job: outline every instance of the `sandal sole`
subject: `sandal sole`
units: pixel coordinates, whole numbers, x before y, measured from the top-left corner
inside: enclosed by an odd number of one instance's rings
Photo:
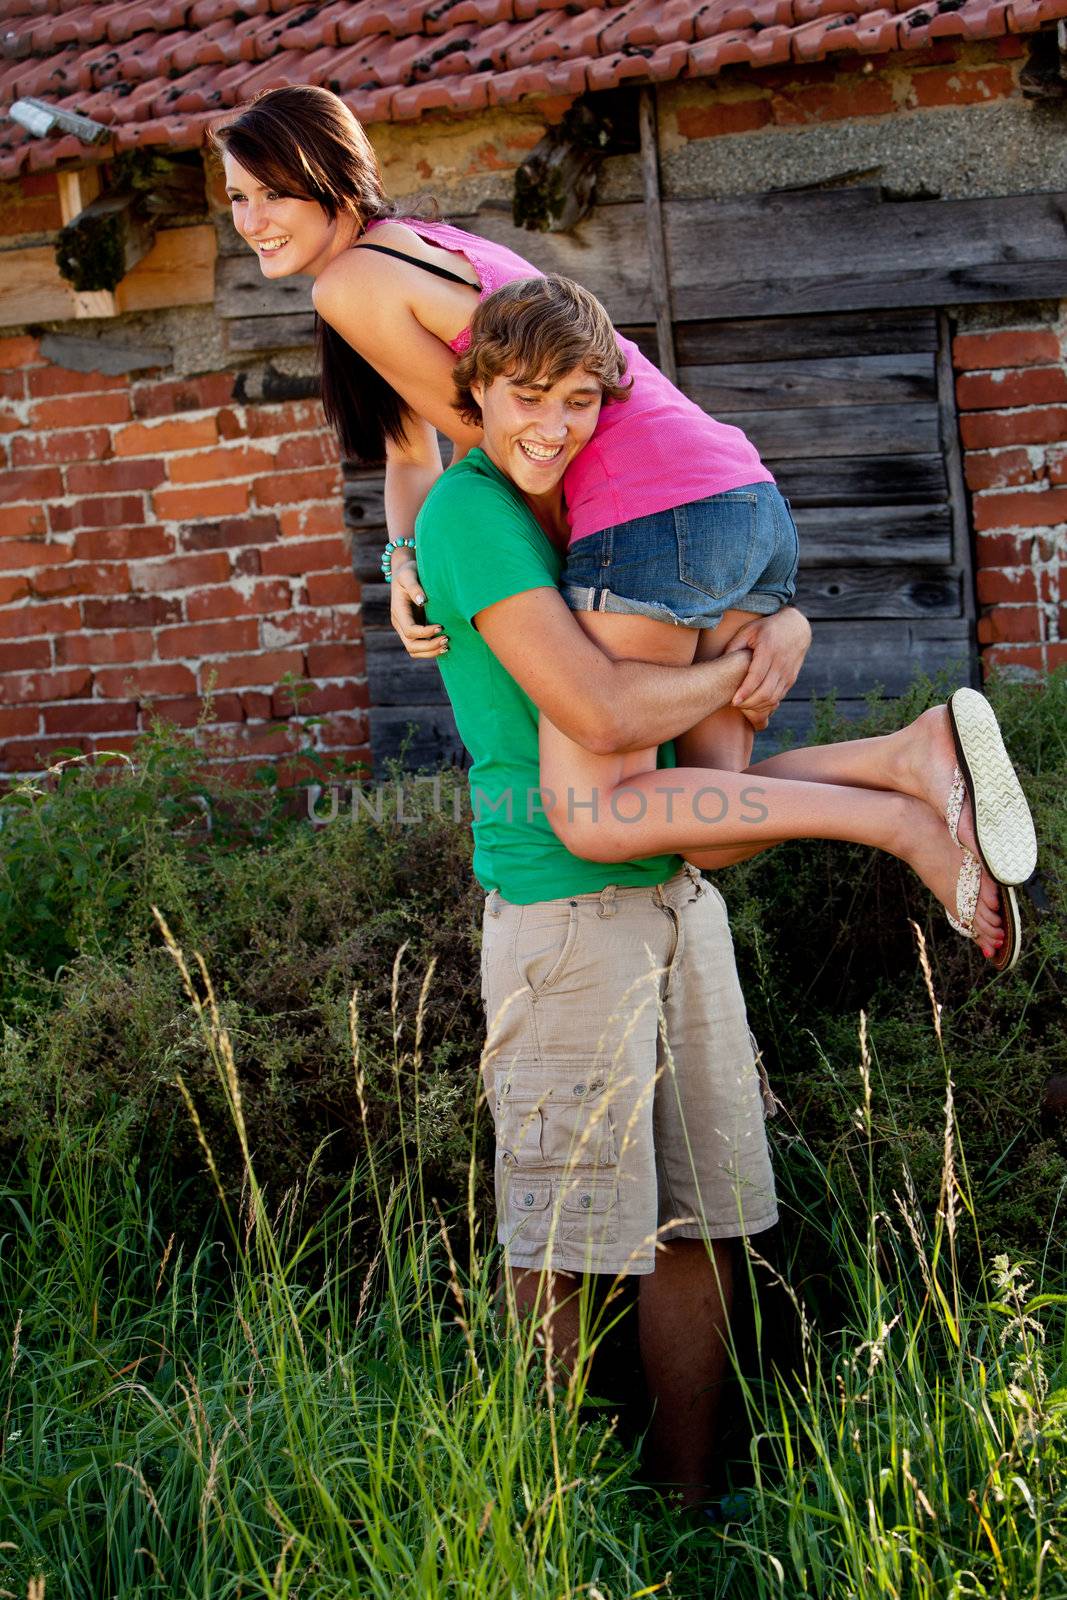
[[[1020,924],[1017,898],[1014,887],[1001,884],[1000,889],[1000,907],[1005,933],[1005,941],[992,959],[992,964],[996,973],[1000,975],[1013,969],[1018,961],[1021,944]]]
[[[1035,870],[1037,854],[1036,836],[1030,811],[1004,743],[993,708],[985,697],[973,689],[961,688],[949,700],[950,721],[960,767],[971,799],[979,852],[984,866],[1003,887],[1025,882]]]

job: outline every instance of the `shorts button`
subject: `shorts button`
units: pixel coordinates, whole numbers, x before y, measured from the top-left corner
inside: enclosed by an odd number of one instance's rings
[[[584,1209],[590,1209],[592,1201],[589,1193],[583,1193],[580,1198],[580,1206]]]
[[[587,1085],[583,1083],[579,1083],[574,1086],[573,1094],[577,1097],[581,1097],[585,1095],[587,1091]]]
[[[529,1191],[524,1194],[523,1200],[524,1206],[531,1207],[534,1203],[535,1195]]]

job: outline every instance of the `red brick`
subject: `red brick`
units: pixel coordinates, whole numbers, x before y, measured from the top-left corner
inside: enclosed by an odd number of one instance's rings
[[[150,424],[136,422],[115,432],[113,443],[115,454],[119,456],[158,455],[217,444],[217,426],[213,416],[194,419],[173,420]]]
[[[0,699],[9,704],[39,704],[45,701],[86,697],[91,692],[92,674],[81,667],[48,672],[28,673],[23,676],[6,676],[0,680]]]
[[[162,630],[157,636],[157,653],[161,659],[192,659],[210,655],[226,655],[241,651],[254,651],[258,644],[258,622],[253,617],[238,621],[228,620],[215,623],[198,623]]]
[[[245,435],[247,431],[243,413],[225,406],[216,413],[216,418],[220,439],[231,441],[239,438]]]
[[[324,499],[335,493],[340,493],[341,485],[340,471],[336,466],[288,473],[277,473],[255,479],[253,485],[256,503],[261,506],[287,505],[309,500]]]
[[[227,372],[216,372],[195,377],[136,384],[132,388],[133,414],[139,418],[168,417],[177,412],[212,409],[226,405],[231,398],[235,379],[234,374]]]
[[[4,643],[0,643],[0,673],[26,672],[38,669],[48,669],[53,665],[51,643],[45,639],[36,639]]]
[[[1032,569],[1026,568],[1015,571],[1007,571],[995,569],[980,569],[976,576],[977,595],[981,604],[990,605],[998,603],[1017,604],[1036,601],[1038,597],[1035,573]]]
[[[96,395],[107,391],[124,390],[129,382],[125,374],[107,375],[100,372],[81,373],[57,366],[49,365],[29,370],[27,377],[27,393],[31,399],[42,399],[68,395]]]
[[[240,696],[243,715],[246,720],[266,720],[272,716],[272,701],[274,697],[267,691],[249,691]]]
[[[982,453],[966,452],[964,458],[964,467],[967,484],[975,492],[987,489],[1016,487],[1034,482],[1040,475],[1040,469],[1035,469],[1027,451],[1021,448],[996,452]]]
[[[0,638],[27,638],[52,635],[60,632],[81,628],[81,617],[77,604],[51,604],[33,603],[0,611]]]
[[[203,699],[198,695],[156,701],[153,708],[156,715],[178,726],[194,726],[199,722],[203,706]],[[210,722],[217,723],[239,721],[241,716],[241,706],[239,697],[235,695],[223,695],[212,698]]]
[[[1022,527],[1051,527],[1067,521],[1067,488],[1025,493],[984,494],[977,497],[974,503],[974,523],[976,530]]]
[[[189,551],[220,549],[236,549],[253,544],[257,545],[276,541],[280,533],[278,519],[271,514],[185,525],[181,528],[179,537],[182,548]]]
[[[139,524],[145,521],[144,497],[139,494],[103,495],[85,498],[66,504],[50,504],[48,510],[50,526],[54,532],[63,533],[82,528],[108,528],[116,525]]]
[[[87,560],[98,559],[109,560],[140,559],[173,553],[174,547],[174,535],[156,524],[122,528],[100,528],[81,531],[75,535],[73,551],[74,559]]]
[[[227,447],[172,457],[168,462],[168,475],[172,483],[207,483],[250,477],[267,469],[273,464],[270,452],[248,446]]]
[[[1038,645],[1008,647],[996,646],[983,654],[983,665],[987,672],[991,667],[1026,667],[1043,674],[1046,669],[1045,647]]]
[[[53,465],[9,471],[4,474],[3,487],[5,498],[16,500],[25,498],[42,500],[63,495],[62,477],[58,468]]]
[[[268,575],[297,574],[334,568],[344,570],[350,569],[350,558],[343,538],[302,540],[289,540],[278,545],[265,548],[259,553],[263,572]]]
[[[343,682],[332,682],[316,686],[312,692],[301,697],[299,707],[299,714],[316,716],[341,711],[349,711],[362,708],[366,705],[366,684],[354,683],[350,679]],[[293,697],[285,691],[276,691],[273,697],[272,713],[276,716],[290,716],[294,714]]]
[[[0,538],[14,539],[41,534],[46,531],[46,517],[44,507],[38,503],[28,504],[4,505],[2,513],[2,526],[0,526]]]
[[[986,644],[1003,642],[1024,643],[1040,638],[1040,612],[1036,605],[994,606],[978,620],[978,638],[980,643]]]
[[[287,610],[291,605],[290,585],[282,579],[258,582],[245,593],[230,585],[191,591],[185,598],[186,614],[190,621],[212,620],[217,618],[268,615]]]
[[[275,685],[287,672],[303,675],[303,656],[301,650],[282,650],[233,657],[227,661],[215,662],[200,669],[201,683],[205,683],[209,670],[217,674],[215,681],[217,687],[224,688],[263,684]]]
[[[6,194],[0,189],[0,233],[10,242],[21,236],[55,233],[64,224],[58,194],[31,196],[18,192],[14,185],[5,186]]]
[[[694,140],[756,130],[774,119],[770,98],[761,98],[718,102],[707,106],[682,107],[677,114],[677,127],[681,136],[688,140]]]
[[[275,461],[276,469],[285,471],[327,465],[336,465],[339,459],[337,445],[333,436],[324,432],[316,432],[283,439],[277,446]]]
[[[194,692],[196,687],[194,676],[188,667],[176,663],[107,669],[96,672],[95,681],[97,693],[106,698],[122,698],[134,694],[140,699],[162,695],[184,695]]]
[[[66,753],[72,749],[88,751],[90,742],[87,738],[38,736],[31,739],[10,741],[4,745],[0,759],[6,772],[10,774],[36,772],[49,765],[59,752]]]
[[[306,581],[306,596],[308,604],[316,606],[327,606],[359,603],[361,594],[360,584],[351,571],[345,572],[330,572],[309,574]]]
[[[11,442],[11,457],[13,466],[31,466],[45,464],[67,465],[79,461],[98,460],[110,453],[110,434],[106,429],[90,427],[42,434],[21,434]]]
[[[131,576],[135,590],[151,594],[213,583],[225,583],[230,577],[229,557],[223,552],[208,552],[196,555],[177,556],[157,561],[138,562],[131,566]]]
[[[22,428],[23,424],[15,412],[5,408],[0,408],[0,434],[5,434],[16,432]]]
[[[29,335],[19,335],[17,336],[0,339],[0,368],[5,369],[23,367],[39,359],[39,340]]]
[[[102,601],[89,599],[83,602],[82,611],[85,627],[89,629],[128,629],[152,627],[181,620],[181,605],[178,599],[138,594],[118,599]]]
[[[280,524],[283,537],[314,537],[342,532],[344,528],[343,503],[340,497],[298,508],[283,510],[280,515]]]
[[[365,669],[363,650],[358,645],[334,643],[330,644],[311,644],[307,651],[307,667],[309,678],[353,677],[362,675]]]
[[[965,415],[960,416],[960,433],[966,447],[976,449],[1017,444],[1035,444],[1067,441],[1067,408],[1048,406],[1024,411],[994,412]]]
[[[260,576],[261,570],[260,546],[244,546],[234,551],[233,558],[233,568],[235,576]]]
[[[325,422],[323,410],[320,401],[308,401],[286,402],[275,406],[249,407],[247,415],[247,431],[251,437],[288,436],[298,431],[323,429]]]
[[[338,620],[333,612],[326,610],[297,609],[287,611],[280,615],[264,619],[262,626],[262,642],[265,648],[281,648],[292,645],[320,644],[324,642],[337,643],[339,636]],[[355,620],[358,629],[359,619],[356,615]]]
[[[103,703],[91,701],[84,704],[77,703],[43,708],[45,732],[56,734],[71,732],[77,735],[137,730],[137,703],[132,701]]]
[[[68,562],[61,565],[43,569],[31,579],[32,592],[42,597],[79,594],[106,595],[120,595],[130,592],[129,570],[122,562]]]
[[[37,732],[41,715],[37,707],[27,706],[0,710],[0,738],[5,739],[22,735],[31,735]]]
[[[68,467],[65,474],[68,493],[88,495],[120,491],[151,490],[163,482],[166,474],[163,462],[156,460],[143,459],[139,460],[112,460]]]
[[[162,489],[154,491],[153,502],[157,516],[167,520],[195,520],[236,515],[249,509],[249,489],[247,484],[218,483],[204,488]]]
[[[1062,484],[1067,482],[1067,447],[1056,450],[1049,450],[1047,457],[1047,469],[1050,480],[1053,484]]]
[[[974,372],[962,374],[957,381],[957,398],[960,408],[967,410],[1003,409],[1009,407],[1037,405],[1067,400],[1067,372],[1061,366],[1028,367],[1021,370],[1010,369],[1000,373]]]
[[[0,398],[12,400],[20,400],[25,398],[26,380],[23,371],[11,371],[7,372],[0,372]]]
[[[57,666],[87,665],[108,665],[149,660],[154,652],[154,637],[149,631],[124,630],[113,633],[85,632],[59,636],[55,642],[55,657]]]
[[[808,86],[793,88],[773,95],[771,101],[774,120],[779,125],[793,125],[889,114],[897,110],[890,81],[885,76],[851,80],[843,78]]]
[[[1058,336],[1050,329],[1035,330],[1009,330],[987,333],[958,334],[953,342],[953,360],[956,368],[966,370],[985,370],[1054,364],[1062,360]]]
[[[112,424],[127,422],[131,414],[128,393],[116,392],[94,396],[90,402],[80,396],[41,401],[30,407],[30,417],[33,427],[41,429],[75,427],[82,427],[90,422],[94,424]]]
[[[0,541],[0,569],[35,568],[68,561],[71,553],[68,547],[56,544],[9,539]]]
[[[1016,88],[1015,72],[1009,67],[998,64],[969,70],[954,67],[934,69],[915,73],[906,104],[916,108],[978,104],[1012,96]]]
[[[29,592],[29,581],[26,577],[0,578],[0,606],[4,606],[17,599],[25,597]]]

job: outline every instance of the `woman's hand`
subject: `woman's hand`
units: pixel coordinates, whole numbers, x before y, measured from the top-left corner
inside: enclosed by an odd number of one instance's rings
[[[729,651],[744,648],[752,650],[752,660],[748,671],[731,704],[741,710],[757,730],[762,729],[796,681],[811,642],[811,629],[806,617],[793,607],[787,607],[770,616],[758,618],[745,625],[730,641]]]
[[[409,555],[402,559],[402,549],[393,552],[391,567],[390,612],[392,625],[400,637],[408,654],[414,658],[435,658],[447,652],[449,641],[439,624],[421,624],[416,620],[414,608],[426,602],[419,578],[415,559]]]

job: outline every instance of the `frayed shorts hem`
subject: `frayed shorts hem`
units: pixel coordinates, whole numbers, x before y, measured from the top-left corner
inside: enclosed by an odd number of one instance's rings
[[[605,588],[564,585],[561,589],[562,596],[569,609],[576,612],[627,615],[633,615],[689,629],[714,629],[721,623],[725,614],[723,610],[680,615],[664,605],[630,599]],[[751,592],[730,605],[730,609],[760,615],[774,615],[789,602],[783,596],[769,593]]]

